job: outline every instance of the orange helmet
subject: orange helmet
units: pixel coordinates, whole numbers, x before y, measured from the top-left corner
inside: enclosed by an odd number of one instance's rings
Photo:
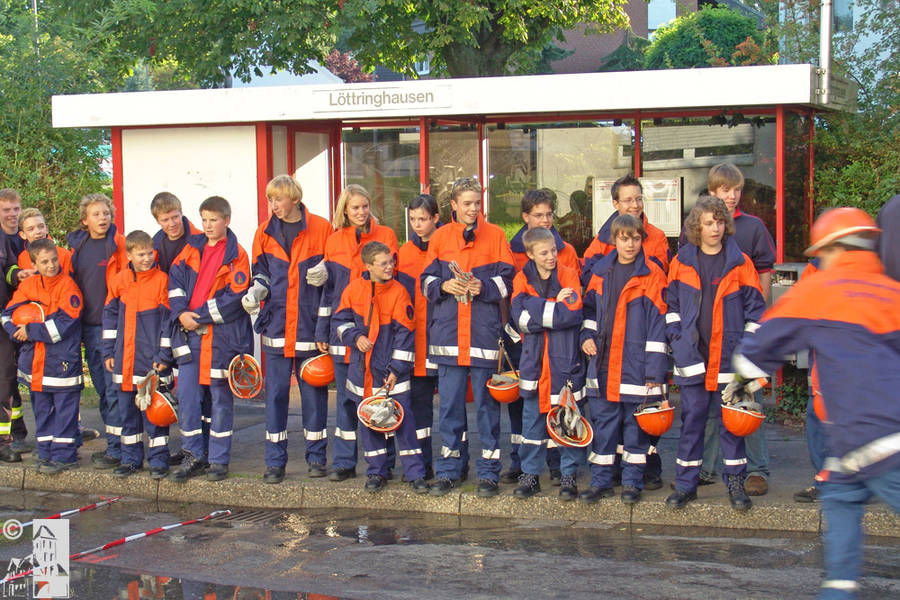
[[[518,399],[519,395],[519,375],[518,371],[505,371],[505,372],[494,374],[488,382],[487,387],[491,396],[497,401],[501,403],[511,403]]]
[[[876,246],[873,239],[858,235],[868,233],[874,234],[882,231],[867,213],[860,209],[851,207],[841,207],[829,210],[821,215],[814,223],[811,229],[810,236],[811,245],[804,251],[807,256],[814,256],[824,247],[835,242],[839,242],[864,249],[871,250]]]
[[[256,397],[260,393],[262,386],[262,377],[261,368],[259,364],[252,355],[246,354],[239,354],[232,359],[229,365],[228,372],[228,382],[233,394],[238,397],[244,399],[248,399]]]
[[[300,373],[302,379],[308,384],[314,387],[324,387],[334,381],[334,368],[332,359],[328,353],[323,353],[307,359],[301,364]]]
[[[734,435],[743,437],[752,433],[758,429],[766,418],[759,403],[751,401],[741,401],[734,404],[722,404],[722,417],[723,423],[727,430]]]
[[[13,311],[11,318],[14,325],[21,326],[31,323],[43,323],[45,319],[44,311],[41,305],[36,302],[28,302],[22,304]]]
[[[551,408],[546,417],[546,428],[550,437],[560,445],[568,447],[585,447],[591,444],[593,437],[593,432],[590,423],[581,413],[570,386],[566,385],[560,393],[559,404]]]
[[[654,436],[661,436],[669,430],[674,420],[674,407],[669,406],[667,399],[662,401],[649,404],[642,404],[639,411],[635,412],[634,416],[640,428],[649,435]]]
[[[167,391],[158,388],[151,396],[151,402],[146,411],[146,416],[149,422],[157,426],[162,427],[169,426],[177,422],[177,403],[172,395]]]
[[[374,394],[362,400],[357,409],[357,415],[360,422],[371,430],[382,433],[389,433],[398,429],[403,421],[404,413],[402,406],[395,400],[391,398],[383,390],[379,390]]]

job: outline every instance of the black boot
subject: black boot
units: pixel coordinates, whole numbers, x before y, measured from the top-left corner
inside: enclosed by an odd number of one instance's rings
[[[731,504],[734,509],[740,511],[747,511],[752,507],[752,503],[744,488],[742,475],[726,475],[726,483]]]

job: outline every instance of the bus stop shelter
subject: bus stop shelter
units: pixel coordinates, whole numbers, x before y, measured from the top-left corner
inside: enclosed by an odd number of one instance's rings
[[[459,79],[54,96],[53,123],[56,127],[110,128],[116,221],[121,231],[157,229],[148,209],[151,198],[163,189],[179,196],[189,217],[196,220],[199,203],[210,195],[223,195],[233,206],[232,228],[248,248],[257,225],[269,216],[264,186],[274,175],[292,172],[304,188],[304,201],[313,212],[329,217],[343,185],[359,182],[373,194],[375,215],[396,231],[401,242],[406,238],[405,204],[416,194],[429,191],[446,208],[450,183],[462,175],[476,175],[484,185],[486,218],[512,232],[521,225],[519,202],[525,189],[549,188],[557,195],[557,227],[581,250],[608,214],[608,185],[627,172],[643,178],[649,217],[671,221],[666,233],[676,236],[683,214],[705,188],[706,173],[712,165],[729,160],[742,169],[747,181],[740,208],[763,219],[776,241],[778,261],[797,260],[805,244],[814,207],[812,138],[816,111],[850,109],[856,96],[853,87],[833,80],[828,105],[822,104],[818,69],[810,65],[768,66]]]

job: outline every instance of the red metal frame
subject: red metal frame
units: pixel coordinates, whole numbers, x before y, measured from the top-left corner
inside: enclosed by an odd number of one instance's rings
[[[808,223],[811,228],[815,215],[814,171],[814,167],[815,163],[814,158],[815,117],[814,111],[810,111],[809,131],[808,176],[808,198],[807,215]]]
[[[634,119],[634,123],[633,127],[634,131],[633,160],[633,169],[635,177],[642,177],[642,133],[641,125],[642,119],[639,112],[637,113]]]
[[[269,212],[268,203],[265,192],[268,183],[272,177],[272,140],[271,125],[264,123],[257,123],[255,126],[256,130],[257,184],[257,201],[258,223],[261,223],[269,217]]]
[[[785,241],[784,228],[785,223],[784,206],[785,199],[784,180],[785,173],[784,162],[785,151],[784,147],[785,139],[785,105],[777,105],[776,110],[776,214],[776,263],[784,262],[784,245]]]
[[[420,180],[420,193],[426,194],[430,193],[430,141],[428,127],[428,122],[426,117],[421,117],[419,121],[419,158]]]
[[[329,167],[331,171],[331,199],[330,216],[333,215],[334,210],[343,185],[342,172],[342,158],[341,147],[342,139],[341,135],[342,129],[342,124],[339,120],[333,123],[329,132],[330,140],[330,163]]]
[[[296,170],[296,155],[295,157],[296,147],[295,137],[296,129],[292,126],[288,126],[286,134],[286,159],[288,173],[293,176]]]
[[[123,168],[122,145],[122,127],[113,127],[111,130],[111,143],[112,179],[112,198],[115,211],[115,215],[114,222],[119,233],[124,235],[124,192],[123,187],[124,183]]]
[[[485,200],[487,192],[487,182],[485,170],[485,166],[484,143],[485,139],[484,134],[484,122],[479,120],[476,125],[478,140],[478,165],[479,181],[482,187],[482,198],[481,210],[484,215],[485,213]]]

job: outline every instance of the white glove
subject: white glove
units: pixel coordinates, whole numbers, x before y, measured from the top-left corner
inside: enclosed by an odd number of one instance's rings
[[[262,283],[256,280],[253,284],[247,291],[241,300],[242,305],[244,309],[248,314],[253,315],[258,314],[260,302],[267,296],[268,291]]]
[[[748,381],[736,379],[728,384],[722,393],[722,402],[725,404],[733,404],[745,400],[751,400],[754,393],[766,385],[768,380],[764,376],[756,379],[752,379]]]
[[[139,388],[135,396],[135,404],[137,408],[141,411],[145,411],[150,406],[151,402],[151,395],[150,391],[149,386],[143,386]]]
[[[325,284],[328,279],[328,273],[324,259],[315,266],[307,270],[306,275],[306,280],[309,285],[316,287],[320,287]]]
[[[513,343],[520,343],[522,338],[521,336],[508,321],[504,327],[505,331]]]
[[[727,385],[722,392],[722,400],[723,404],[733,404],[738,401],[738,400],[743,393],[743,382],[736,379],[727,384]]]

